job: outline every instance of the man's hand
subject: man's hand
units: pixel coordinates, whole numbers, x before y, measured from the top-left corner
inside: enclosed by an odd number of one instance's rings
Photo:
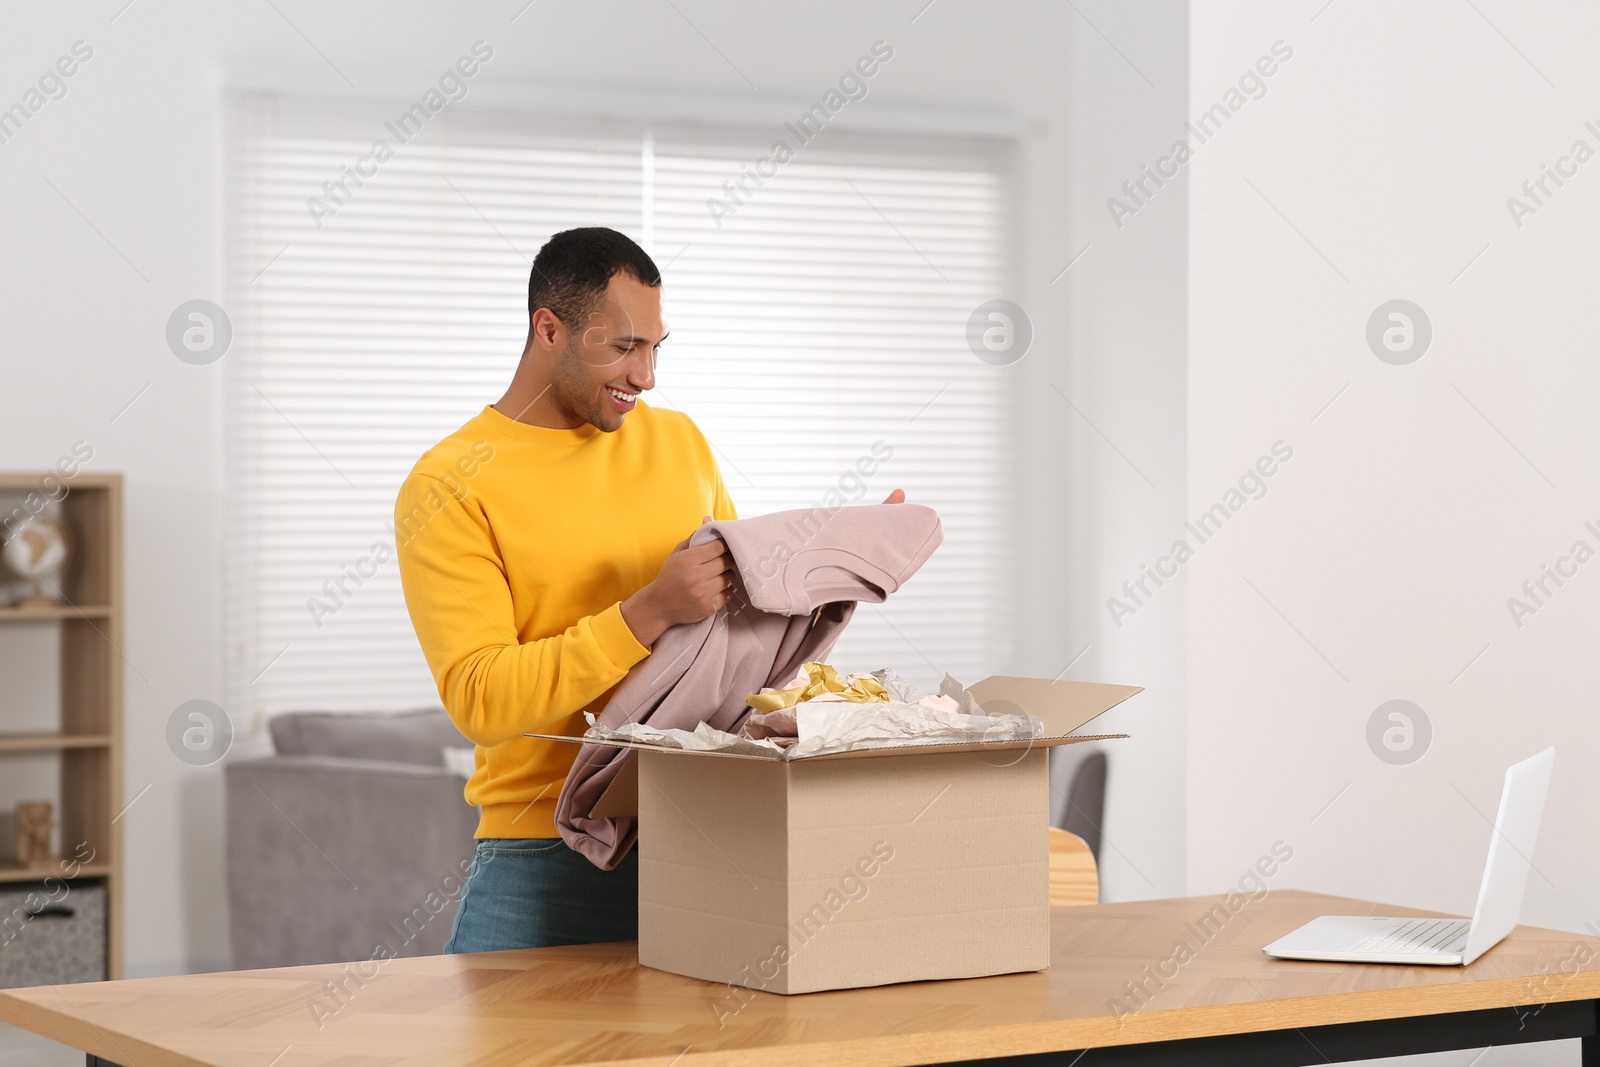
[[[727,604],[733,582],[733,566],[724,542],[718,537],[692,548],[687,537],[675,546],[663,564],[656,578],[621,604],[624,619],[640,644],[650,646],[667,629],[674,625],[701,621]],[[713,521],[707,515],[702,523]]]
[[[655,579],[623,602],[621,608],[624,619],[638,641],[648,647],[667,629],[674,625],[701,621],[727,604],[733,584],[734,568],[723,541],[719,538],[691,548],[687,537],[672,550]],[[905,502],[905,491],[896,489],[884,501],[885,505]],[[713,520],[707,515],[701,525]]]

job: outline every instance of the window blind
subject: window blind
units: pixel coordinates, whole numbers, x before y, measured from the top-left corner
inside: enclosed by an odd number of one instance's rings
[[[236,338],[225,359],[227,416],[226,697],[234,717],[301,709],[364,710],[439,703],[404,605],[389,526],[396,489],[417,456],[502,393],[526,338],[526,278],[533,254],[553,232],[581,225],[609,225],[638,238],[663,269],[669,328],[650,402],[690,413],[711,442],[741,516],[845,501],[876,503],[896,487],[941,512],[946,542],[919,574],[884,606],[862,605],[831,659],[844,670],[890,666],[928,687],[946,670],[965,682],[1006,667],[1011,645],[1009,377],[966,348],[966,320],[975,306],[1002,293],[1004,177],[992,146],[961,141],[855,141],[832,133],[729,201],[725,185],[764,153],[771,131],[645,128],[446,109],[382,162],[372,156],[386,119],[383,109],[259,94],[234,99],[228,174],[229,297]],[[735,208],[714,219],[711,198]]]

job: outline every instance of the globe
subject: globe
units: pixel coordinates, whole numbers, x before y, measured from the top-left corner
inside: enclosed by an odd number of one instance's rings
[[[70,547],[67,529],[61,521],[48,515],[36,515],[17,527],[0,554],[8,568],[17,575],[35,583],[34,594],[22,600],[22,606],[54,605],[58,600],[43,593],[43,582],[54,580],[60,573],[68,559]]]

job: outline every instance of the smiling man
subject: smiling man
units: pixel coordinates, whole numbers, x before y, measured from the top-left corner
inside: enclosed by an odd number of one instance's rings
[[[710,447],[687,415],[646,405],[640,395],[654,386],[657,353],[666,334],[658,269],[639,245],[615,230],[588,227],[555,234],[535,257],[528,288],[529,333],[514,378],[503,396],[421,457],[399,491],[395,517],[399,564],[408,610],[446,710],[475,748],[475,771],[465,787],[465,800],[481,808],[475,857],[446,952],[464,952],[635,938],[638,863],[632,853],[613,871],[603,872],[564,844],[553,825],[556,802],[577,746],[525,738],[527,732],[579,734],[587,727],[580,712],[599,709],[667,627],[703,619],[726,604],[731,564],[720,539],[690,549],[687,538],[702,521],[737,518]]]

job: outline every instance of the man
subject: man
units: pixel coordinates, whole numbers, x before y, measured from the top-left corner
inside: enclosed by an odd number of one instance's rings
[[[461,732],[475,744],[475,771],[464,790],[467,801],[481,807],[477,850],[447,951],[476,951],[635,937],[636,862],[602,873],[558,838],[552,813],[575,748],[522,737],[527,731],[582,733],[584,708],[598,708],[668,626],[702,619],[726,603],[729,564],[720,540],[689,549],[685,534],[706,517],[737,517],[709,447],[688,416],[646,406],[639,396],[653,386],[656,355],[665,336],[657,266],[632,240],[610,229],[579,229],[554,235],[535,258],[529,281],[530,334],[506,395],[423,455],[403,484],[395,507],[399,562],[409,612],[444,704]]]
[[[666,334],[657,266],[636,243],[612,229],[590,228],[559,232],[536,254],[529,282],[530,333],[506,395],[423,455],[403,484],[396,505],[397,554],[409,613],[446,708],[475,749],[475,771],[464,790],[467,801],[481,807],[475,856],[446,952],[467,952],[636,938],[637,859],[631,852],[615,870],[605,873],[563,843],[554,826],[555,803],[578,746],[525,738],[527,732],[579,734],[587,727],[580,712],[601,709],[614,689],[669,626],[700,621],[727,604],[732,565],[720,539],[690,548],[687,537],[700,522],[737,518],[709,445],[686,414],[646,406],[641,394],[653,387],[657,354]]]

